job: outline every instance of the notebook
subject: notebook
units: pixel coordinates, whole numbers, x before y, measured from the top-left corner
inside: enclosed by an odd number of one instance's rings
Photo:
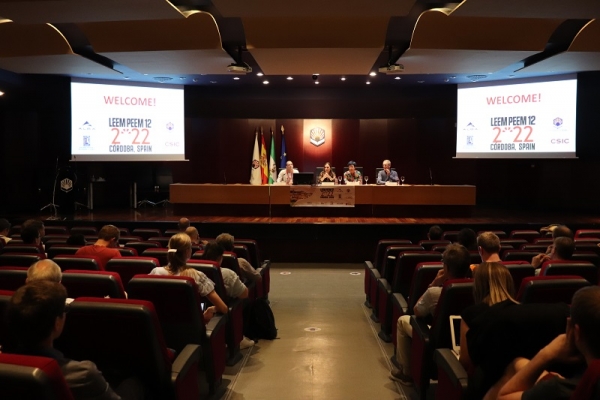
[[[454,354],[455,354],[457,358],[460,356],[460,328],[462,320],[460,315],[452,315],[449,317],[450,323],[450,327],[452,346],[452,350]]]

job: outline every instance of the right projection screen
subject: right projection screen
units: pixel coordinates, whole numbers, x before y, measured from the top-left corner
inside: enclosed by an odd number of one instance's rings
[[[457,93],[457,135],[456,158],[576,158],[576,116],[577,82],[575,75],[540,79],[517,80],[508,82],[494,82],[459,85]]]

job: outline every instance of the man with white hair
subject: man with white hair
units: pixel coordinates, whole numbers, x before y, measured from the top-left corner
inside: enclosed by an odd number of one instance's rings
[[[377,184],[382,185],[387,183],[385,182],[398,182],[399,180],[397,172],[391,169],[391,161],[387,159],[383,161],[383,170],[379,171],[377,178]]]

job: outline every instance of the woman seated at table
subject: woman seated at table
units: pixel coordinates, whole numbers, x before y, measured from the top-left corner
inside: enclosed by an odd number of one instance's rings
[[[331,166],[329,162],[326,162],[323,168],[323,172],[322,170],[318,176],[317,183],[330,182],[335,182],[336,176],[335,172],[332,171]]]
[[[356,162],[354,161],[349,161],[348,164],[348,169],[349,170],[344,173],[344,180],[346,183],[351,182],[362,182],[362,176],[360,172],[361,171],[356,170]]]

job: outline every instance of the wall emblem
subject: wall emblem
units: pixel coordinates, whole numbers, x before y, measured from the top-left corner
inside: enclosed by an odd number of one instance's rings
[[[319,127],[317,127],[310,130],[310,143],[317,147],[321,145],[325,142],[325,130]]]
[[[62,180],[61,179],[60,186],[62,191],[66,192],[70,192],[73,188],[73,181],[71,180],[72,179],[66,178]]]

